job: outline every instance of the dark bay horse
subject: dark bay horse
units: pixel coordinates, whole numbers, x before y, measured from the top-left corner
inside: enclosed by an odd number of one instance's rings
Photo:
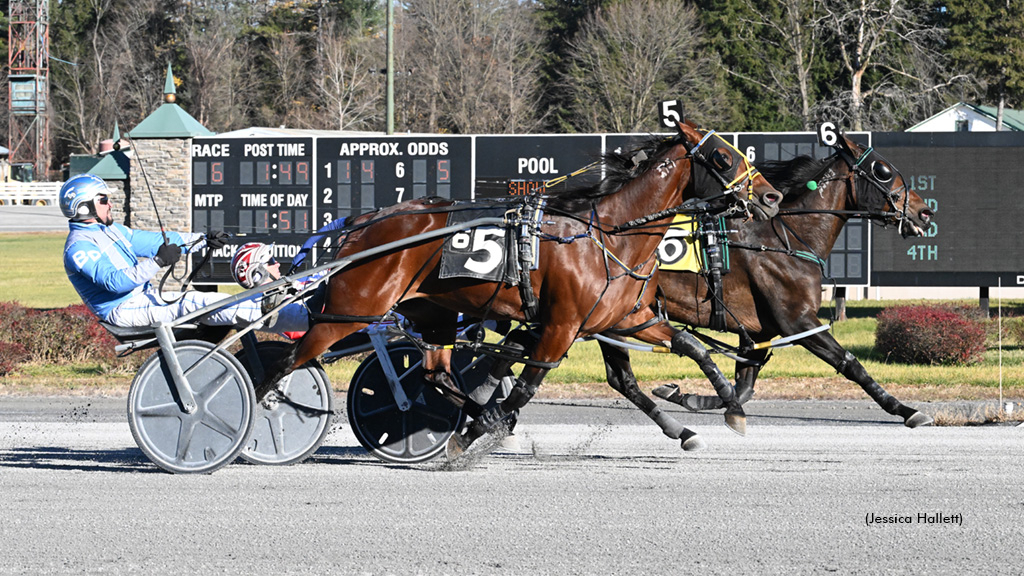
[[[678,339],[666,322],[657,322],[651,309],[655,290],[651,280],[656,269],[655,252],[670,221],[686,199],[701,198],[712,205],[743,206],[744,214],[755,204],[754,215],[765,218],[773,214],[781,197],[736,150],[692,125],[681,123],[677,137],[654,140],[629,155],[609,154],[604,159],[605,176],[597,186],[546,197],[543,217],[536,227],[538,242],[536,267],[529,275],[530,294],[537,300],[535,321],[539,336],[509,397],[478,415],[466,434],[452,436],[457,452],[483,434],[503,424],[534,395],[545,374],[560,362],[576,338],[619,328],[641,326],[635,337],[688,353],[690,344],[703,348],[688,334]],[[326,350],[330,345],[396,309],[412,319],[432,345],[453,342],[458,311],[479,318],[527,319],[522,290],[506,282],[443,277],[439,269],[444,238],[416,239],[446,226],[447,217],[461,205],[442,199],[418,199],[355,218],[334,258],[340,260],[400,239],[411,239],[400,247],[367,259],[360,259],[330,276],[325,309],[333,321],[315,324],[257,388],[258,398],[265,398],[285,375]],[[642,408],[669,436],[682,440],[684,449],[702,446],[702,440],[658,409],[654,401],[635,389],[628,396]]]
[[[873,149],[866,149],[841,136],[834,155],[819,161],[803,155],[792,160],[759,165],[762,172],[785,196],[779,215],[769,222],[749,222],[735,227],[739,231],[730,241],[731,272],[722,276],[722,291],[728,332],[745,333],[754,343],[803,333],[821,325],[816,315],[821,305],[823,261],[830,253],[845,222],[854,212],[884,225],[895,225],[903,237],[925,235],[934,216],[919,196],[908,188],[901,174]],[[828,331],[821,331],[795,341],[857,384],[888,413],[902,417],[909,428],[930,424],[932,418],[900,402],[875,382],[858,360],[838,343]],[[712,313],[707,281],[696,273],[662,271],[659,276],[670,319],[695,327],[709,327]],[[736,392],[743,403],[752,396],[757,375],[769,357],[767,349],[745,350],[740,355],[751,363],[736,363]],[[681,394],[673,384],[655,389],[654,394],[694,411],[722,408],[719,397]]]

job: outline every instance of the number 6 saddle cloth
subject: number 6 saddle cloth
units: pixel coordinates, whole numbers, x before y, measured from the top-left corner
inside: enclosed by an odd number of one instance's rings
[[[724,220],[720,219],[701,221],[691,216],[681,214],[675,216],[672,223],[663,240],[659,245],[657,254],[662,270],[702,273],[709,271],[705,237],[710,233],[719,233],[724,239],[725,225]],[[729,272],[728,241],[719,241],[724,258],[724,272]]]

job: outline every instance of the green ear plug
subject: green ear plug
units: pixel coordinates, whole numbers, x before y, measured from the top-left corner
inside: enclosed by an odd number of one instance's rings
[[[817,190],[818,186],[817,182],[815,181],[808,181],[806,185],[807,188],[812,191]]]

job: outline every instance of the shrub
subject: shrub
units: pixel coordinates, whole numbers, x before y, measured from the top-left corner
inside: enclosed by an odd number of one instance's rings
[[[31,313],[34,310],[21,306],[18,302],[7,301],[5,302],[0,302],[0,334],[10,334],[11,325],[21,319],[27,314]]]
[[[1020,345],[1024,345],[1024,317],[1017,317],[1013,318],[1008,318],[1003,320],[1004,332],[1006,332],[1006,338],[1013,341]]]
[[[967,317],[949,308],[926,306],[904,306],[885,309],[877,317],[875,349],[889,360],[902,363],[929,364],[968,364],[980,361],[985,350],[985,327],[982,321]]]
[[[23,345],[13,342],[0,341],[0,377],[14,370],[20,364],[29,358],[29,352]]]
[[[2,302],[0,306],[0,333],[20,350],[24,350],[24,354],[16,355],[11,351],[10,360],[14,365],[2,372],[8,372],[21,362],[40,362],[54,364],[72,364],[86,362],[98,362],[105,370],[134,369],[146,359],[144,354],[141,358],[117,359],[114,348],[118,342],[97,323],[95,317],[84,304],[75,305],[64,308],[44,311],[23,307],[13,302]]]
[[[115,358],[113,348],[117,343],[106,331],[99,326],[95,318],[84,304],[80,304],[64,308],[27,314],[16,326],[18,338],[30,352],[32,361],[59,363],[76,363],[90,360],[104,362],[109,362]]]

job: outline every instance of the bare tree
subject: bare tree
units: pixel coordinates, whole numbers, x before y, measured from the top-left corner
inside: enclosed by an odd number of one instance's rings
[[[715,106],[717,96],[715,61],[713,55],[702,49],[702,32],[698,24],[695,10],[690,4],[671,0],[639,0],[618,3],[591,15],[570,45],[571,63],[566,81],[574,116],[572,121],[577,129],[590,132],[633,132],[658,130],[656,106],[659,99],[680,98],[687,102],[687,110],[700,110],[702,121],[712,122],[720,119],[722,114]]]
[[[503,112],[504,119],[498,121],[505,125],[505,132],[534,133],[542,126],[548,113],[537,109],[537,103],[542,89],[540,68],[542,63],[540,35],[535,26],[528,8],[524,3],[515,2],[510,8],[506,23],[499,25],[495,39],[494,54],[503,64],[498,71],[504,93],[499,100],[498,113]]]
[[[414,71],[409,83],[418,87],[409,92],[422,100],[414,108],[421,110],[423,127],[430,131],[448,131],[460,133],[514,133],[536,129],[539,115],[534,106],[539,86],[537,53],[539,35],[531,18],[532,5],[514,0],[415,0],[408,2],[410,26],[405,31],[415,33],[413,48],[406,51],[401,68]]]
[[[51,125],[56,138],[66,141],[71,149],[86,153],[95,153],[104,134],[110,134],[114,126],[102,126],[112,117],[112,100],[107,89],[107,77],[108,57],[113,51],[106,37],[105,30],[115,0],[86,0],[95,17],[87,33],[87,41],[85,45],[91,48],[91,53],[84,51],[82,46],[74,46],[74,52],[62,54],[61,66],[55,77],[56,81],[51,83],[51,91],[55,101],[57,112]]]
[[[446,35],[458,29],[457,16],[458,10],[447,10],[450,3],[446,0],[415,0],[409,2],[408,9],[409,15],[408,24],[402,27],[405,37],[413,38],[410,49],[404,51],[406,55],[398,69],[407,69],[411,71],[411,76],[406,83],[408,87],[406,94],[412,98],[403,105],[420,109],[420,115],[411,117],[408,127],[413,130],[436,133],[440,131],[440,108],[442,80],[441,73],[446,54],[454,40]]]
[[[383,77],[375,73],[376,64],[384,52],[383,39],[378,36],[365,37],[362,33],[362,26],[356,25],[348,33],[336,22],[328,20],[318,32],[318,54],[320,74],[313,80],[319,99],[319,125],[340,130],[372,130],[379,127],[382,119],[382,102],[378,95],[383,91]]]
[[[170,31],[163,29],[170,25],[165,4],[160,0],[132,0],[125,3],[119,2],[110,23],[104,32],[104,41],[109,48],[106,59],[108,71],[105,80],[105,89],[110,95],[116,108],[115,117],[120,118],[122,124],[130,126],[140,122],[161,104],[167,64],[173,61],[173,40],[163,35],[171,36]],[[107,112],[108,123],[111,115]]]
[[[265,117],[282,126],[305,128],[315,127],[312,117],[312,104],[308,89],[310,73],[307,66],[303,64],[306,57],[298,34],[282,34],[272,38],[267,56],[273,70],[276,87],[273,91],[272,104],[274,108]]]
[[[182,45],[186,54],[189,68],[183,75],[187,77],[191,104],[190,113],[202,124],[215,131],[228,130],[243,127],[246,122],[246,105],[251,103],[251,95],[256,89],[255,75],[247,73],[247,44],[235,41],[239,34],[238,15],[229,4],[210,3],[206,6],[195,1],[189,7],[184,19]]]
[[[784,66],[774,66],[770,64],[763,69],[765,76],[758,79],[733,69],[728,72],[755,84],[779,97],[794,114],[798,115],[805,130],[813,129],[812,108],[814,104],[814,75],[825,31],[822,21],[827,17],[821,7],[821,0],[770,0],[770,6],[765,6],[764,1],[742,0],[748,14],[740,18],[745,39],[764,50],[770,49],[779,53]]]
[[[866,126],[876,129],[898,129],[902,119],[927,109],[954,85],[967,79],[966,75],[948,72],[946,57],[940,50],[945,33],[943,28],[929,23],[928,11],[935,8],[932,3],[912,0],[823,0],[823,7],[828,17],[828,29],[835,35],[834,43],[847,79],[847,87],[820,106],[823,113],[835,117],[848,117],[854,130],[863,130]]]

